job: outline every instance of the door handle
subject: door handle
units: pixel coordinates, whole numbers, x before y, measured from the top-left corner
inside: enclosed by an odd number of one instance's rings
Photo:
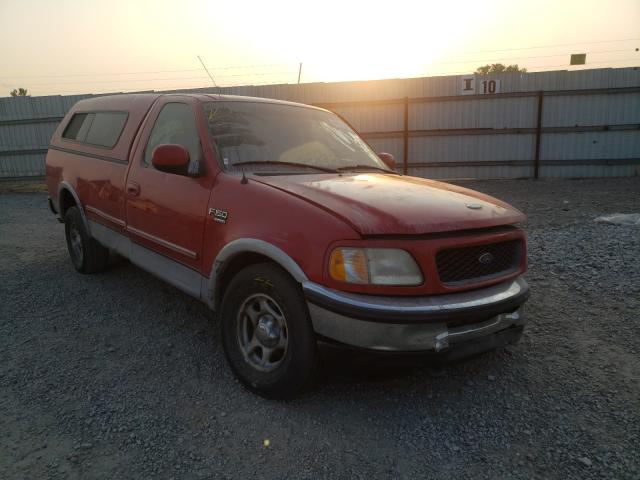
[[[126,191],[127,195],[134,197],[135,197],[139,196],[140,192],[140,185],[136,182],[128,182],[126,187]]]

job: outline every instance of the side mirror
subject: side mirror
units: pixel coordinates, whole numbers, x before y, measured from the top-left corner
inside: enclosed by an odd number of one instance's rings
[[[186,175],[187,173],[190,158],[189,153],[182,145],[172,144],[163,144],[156,146],[152,153],[152,165],[158,170],[168,173],[181,174]]]
[[[393,155],[389,153],[382,152],[377,154],[380,159],[392,170],[395,170],[396,164],[395,159]]]

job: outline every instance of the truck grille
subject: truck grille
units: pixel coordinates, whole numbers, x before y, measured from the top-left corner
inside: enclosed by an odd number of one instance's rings
[[[443,250],[437,253],[436,263],[441,282],[447,284],[466,282],[504,275],[515,271],[519,268],[521,260],[521,240],[512,240],[504,242]]]

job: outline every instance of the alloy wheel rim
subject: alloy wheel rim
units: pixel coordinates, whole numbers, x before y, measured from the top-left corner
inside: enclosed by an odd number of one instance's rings
[[[246,362],[250,364],[254,369],[265,372],[271,372],[278,368],[286,356],[288,345],[288,331],[286,319],[280,307],[272,297],[262,293],[258,293],[250,296],[245,300],[239,310],[237,321],[237,338],[240,350]]]
[[[77,261],[77,262],[81,262],[83,254],[82,238],[78,229],[75,223],[70,224],[70,232],[69,230],[70,240],[71,246]]]

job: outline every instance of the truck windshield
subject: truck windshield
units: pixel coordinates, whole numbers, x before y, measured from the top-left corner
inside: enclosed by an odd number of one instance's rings
[[[309,171],[316,173],[368,169],[392,172],[354,131],[337,116],[325,111],[302,107],[262,102],[230,101],[204,103],[204,111],[211,139],[223,163],[225,169],[234,171],[242,169],[267,173],[295,170]]]

